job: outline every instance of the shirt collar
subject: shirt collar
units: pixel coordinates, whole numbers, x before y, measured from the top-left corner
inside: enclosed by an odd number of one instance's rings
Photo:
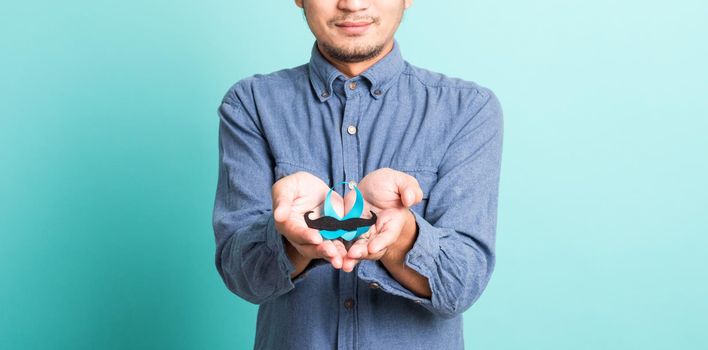
[[[402,57],[398,43],[394,38],[393,47],[391,51],[360,75],[368,80],[370,84],[369,90],[371,95],[376,99],[381,98],[392,84],[397,76],[402,72],[405,66],[405,62]],[[338,76],[347,77],[325,59],[320,52],[315,41],[312,48],[310,61],[308,68],[310,81],[320,101],[325,101],[333,95],[332,83]]]

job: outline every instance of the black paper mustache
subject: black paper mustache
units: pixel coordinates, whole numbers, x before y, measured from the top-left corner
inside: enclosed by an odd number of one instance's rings
[[[315,219],[310,219],[308,215],[315,211],[309,211],[304,216],[308,227],[321,230],[334,231],[340,230],[353,231],[360,227],[371,226],[376,223],[377,217],[373,211],[370,211],[372,217],[368,219],[358,218],[353,218],[341,221],[329,216],[325,216]]]

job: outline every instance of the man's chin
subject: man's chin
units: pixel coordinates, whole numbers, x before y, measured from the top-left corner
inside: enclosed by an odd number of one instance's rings
[[[365,40],[354,40],[357,42],[361,41],[363,44],[333,46],[324,44],[323,47],[329,56],[341,61],[350,63],[354,63],[368,60],[378,55],[383,48],[383,45],[379,45],[373,46],[364,44]]]

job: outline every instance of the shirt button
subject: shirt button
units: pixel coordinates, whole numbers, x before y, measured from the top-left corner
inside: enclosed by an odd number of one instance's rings
[[[376,89],[374,92],[375,95],[381,95],[382,93],[380,89]]]
[[[347,128],[347,132],[351,135],[352,135],[356,134],[357,130],[357,128],[355,126],[351,125]]]
[[[349,84],[349,88],[352,90],[355,90],[357,86],[357,83],[356,82],[352,82]]]
[[[420,304],[423,303],[419,300],[415,300],[414,303],[416,304]]]
[[[345,300],[344,305],[347,310],[351,310],[354,304],[354,301],[350,298],[349,298]]]
[[[373,282],[369,284],[369,287],[372,289],[379,289],[380,287],[379,283]]]
[[[326,91],[324,91],[320,94],[322,95],[320,96],[325,98],[329,96],[329,93]]]
[[[348,183],[348,186],[352,191],[356,185],[356,182],[353,180],[352,180]]]

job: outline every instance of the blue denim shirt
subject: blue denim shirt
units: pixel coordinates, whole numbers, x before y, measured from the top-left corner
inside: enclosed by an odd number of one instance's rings
[[[257,74],[237,82],[227,91],[219,108],[219,173],[213,218],[216,243],[216,266],[228,289],[249,302],[259,304],[255,349],[463,349],[463,313],[475,302],[487,285],[495,263],[494,251],[503,127],[501,106],[492,91],[477,84],[413,66],[402,58],[397,40],[392,51],[359,76],[347,78],[320,54],[315,41],[309,63],[267,74]],[[418,231],[415,243],[405,258],[406,265],[429,279],[432,298],[420,298],[393,279],[380,262],[364,260],[350,274],[336,269],[322,259],[315,260],[296,279],[289,278],[294,267],[285,253],[282,236],[276,231],[272,214],[271,188],[276,180],[300,170],[316,175],[331,187],[338,182],[362,179],[367,173],[386,166],[416,177],[424,193],[423,200],[412,208]],[[346,185],[337,185],[334,189],[343,196]]]

